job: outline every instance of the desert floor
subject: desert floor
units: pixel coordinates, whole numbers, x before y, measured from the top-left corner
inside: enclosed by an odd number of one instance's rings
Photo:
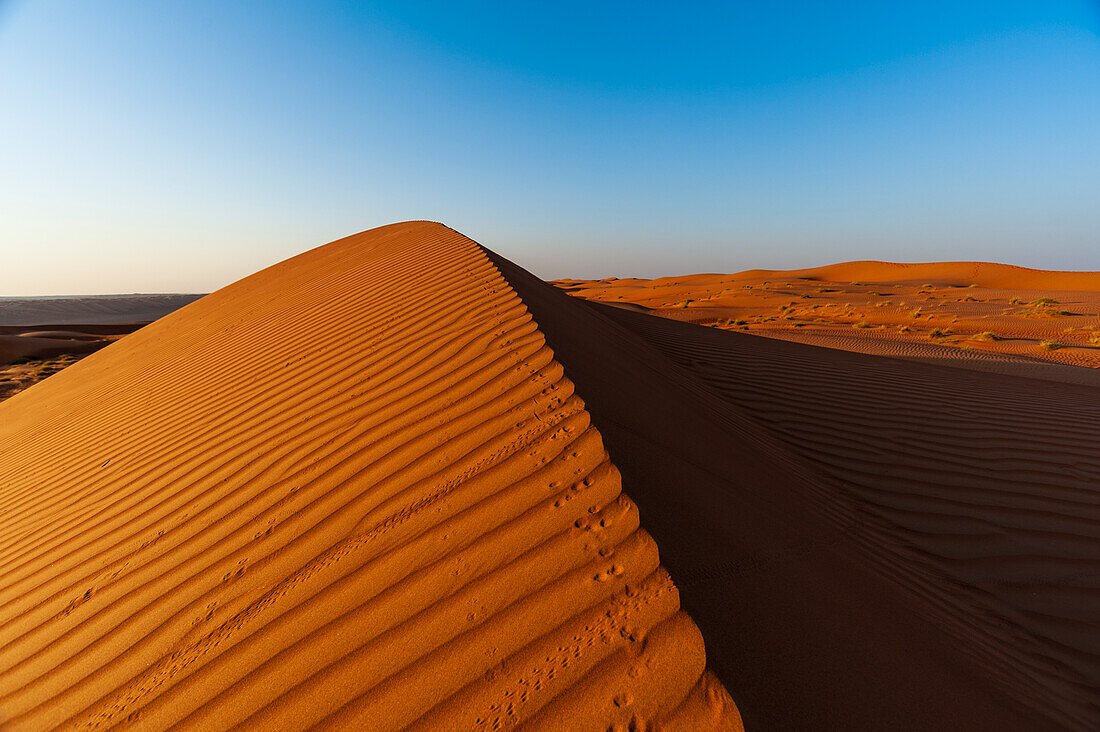
[[[1049,364],[1100,368],[1100,273],[1051,272],[987,263],[937,263],[906,265],[878,262],[855,262],[797,271],[750,271],[730,275],[708,274],[652,279],[558,280],[554,284],[573,295],[696,324],[839,349],[1030,376],[1073,380],[1100,385],[1100,373],[1046,368]]]

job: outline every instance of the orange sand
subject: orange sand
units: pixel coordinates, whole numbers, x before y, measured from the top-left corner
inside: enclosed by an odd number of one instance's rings
[[[103,726],[289,729],[741,729],[841,730],[902,729],[1100,729],[1100,541],[1098,397],[1089,342],[1100,306],[1094,273],[1041,273],[996,265],[843,265],[799,272],[547,284],[440,224],[412,221],[366,232],[287,260],[167,316],[0,403],[0,727],[18,729]],[[1078,325],[1054,351],[1036,345],[1066,322]],[[962,341],[977,326],[997,336]]]
[[[990,263],[895,264],[882,262],[854,262],[804,270],[783,271],[754,270],[731,275],[706,274],[656,279],[561,280],[554,283],[571,294],[687,322],[847,350],[1099,385],[1100,375],[1051,367],[1059,365],[1100,367],[1100,272],[1050,272]]]
[[[580,396],[523,302],[475,243],[437,223],[414,222],[383,227],[326,245],[258,273],[166,316],[0,404],[0,725],[6,729],[89,728],[121,724],[142,728],[367,729],[639,728],[740,729],[738,713],[725,689],[708,671],[701,632],[681,610],[677,588],[664,569]]]
[[[80,358],[101,348],[125,334],[132,332],[144,324],[138,323],[108,325],[12,326],[0,326],[0,400],[7,398],[70,365]]]

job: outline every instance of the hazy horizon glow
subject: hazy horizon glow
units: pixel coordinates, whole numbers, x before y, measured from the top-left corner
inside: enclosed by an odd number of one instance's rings
[[[1100,270],[1100,11],[1096,2],[927,2],[915,7],[870,2],[704,3],[561,3],[529,9],[513,3],[349,2],[0,1],[0,296],[129,292],[207,292],[313,246],[376,226],[412,218],[441,221],[543,277],[652,276],[808,267],[855,259],[995,261],[1047,269]]]

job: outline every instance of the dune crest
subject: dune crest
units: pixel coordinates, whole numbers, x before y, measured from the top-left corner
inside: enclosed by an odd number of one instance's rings
[[[703,643],[629,497],[583,402],[524,303],[475,242],[437,223],[407,222],[364,232],[292,258],[192,303],[0,404],[0,726],[13,729],[94,728],[130,723],[142,727],[304,729],[317,725],[361,729],[503,729],[526,723],[538,728],[651,724],[673,729],[741,729],[731,697],[707,669]]]

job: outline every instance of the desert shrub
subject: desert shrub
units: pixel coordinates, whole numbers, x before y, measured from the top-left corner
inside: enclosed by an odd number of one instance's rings
[[[976,340],[989,341],[995,341],[1000,339],[995,333],[988,331],[976,334],[976,335],[972,337]]]
[[[947,331],[937,328],[930,331],[929,336],[930,339],[937,339],[944,338],[948,335]]]
[[[1051,351],[1057,350],[1066,347],[1062,343],[1052,340],[1044,340],[1040,342],[1040,346],[1046,350]]]
[[[1044,297],[1035,300],[1030,303],[1031,306],[1044,306],[1056,304],[1060,303],[1056,300],[1048,297]]]
[[[861,321],[853,325],[854,328],[858,328],[862,329],[871,327],[869,323],[865,321]]]

